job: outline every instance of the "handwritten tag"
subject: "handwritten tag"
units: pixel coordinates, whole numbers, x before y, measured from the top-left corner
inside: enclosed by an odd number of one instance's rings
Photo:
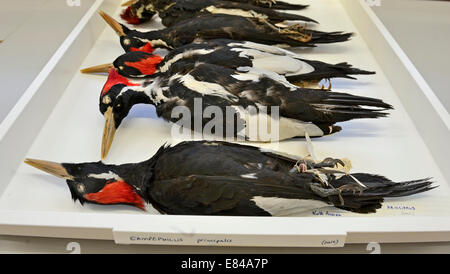
[[[114,230],[113,233],[115,242],[119,244],[145,244],[168,245],[199,245],[203,246],[207,245],[220,246],[231,245],[235,243],[232,237],[222,236],[208,236],[200,234],[197,235],[193,234],[186,234],[182,233],[178,234],[174,233],[166,233],[144,232],[134,232],[120,231]]]
[[[308,247],[341,247],[345,245],[346,237],[346,233],[336,233],[336,235],[248,235],[234,235],[194,233],[190,234],[176,233],[137,232],[118,230],[113,230],[114,241],[119,244],[175,245],[208,246],[285,246]]]

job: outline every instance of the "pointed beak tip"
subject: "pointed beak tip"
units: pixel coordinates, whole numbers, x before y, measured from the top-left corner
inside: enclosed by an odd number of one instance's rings
[[[124,36],[126,35],[121,24],[114,19],[103,11],[99,10],[98,13],[114,31],[120,36]]]
[[[24,161],[25,164],[31,165],[32,161],[32,159],[28,158],[27,157]]]
[[[135,0],[130,0],[128,1],[127,1],[121,4],[122,7],[127,7],[132,5],[133,3],[134,5]]]
[[[81,73],[85,74],[102,73],[107,73],[109,72],[111,67],[113,67],[113,64],[107,63],[109,64],[104,64],[90,67],[86,68],[80,70]]]
[[[41,163],[45,163],[48,161],[34,159],[30,158],[25,158],[24,163],[34,167],[38,166]]]
[[[32,159],[30,158],[26,158],[23,162],[35,168],[45,172],[64,179],[73,179],[73,176],[69,174],[65,168],[62,164],[43,160]]]
[[[108,154],[114,138],[116,130],[113,108],[112,107],[108,107],[108,108],[104,115],[105,115],[105,123],[102,137],[101,152],[101,159],[104,160]]]

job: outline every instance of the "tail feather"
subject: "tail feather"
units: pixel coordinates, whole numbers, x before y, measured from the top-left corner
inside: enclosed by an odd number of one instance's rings
[[[337,64],[330,64],[318,61],[299,59],[300,60],[306,62],[314,68],[314,71],[306,74],[286,76],[287,80],[292,82],[311,81],[319,81],[323,79],[339,78],[343,78],[356,80],[356,78],[349,75],[371,75],[376,73],[372,71],[363,70],[356,68],[354,68],[349,64],[345,62]]]
[[[308,5],[295,4],[291,4],[286,2],[278,1],[276,1],[276,3],[271,5],[267,5],[267,7],[270,7],[274,9],[285,10],[299,10],[304,9],[308,7]]]
[[[382,176],[362,173],[357,174],[351,174],[367,187],[361,193],[357,192],[344,192],[341,194],[344,201],[343,205],[337,196],[330,197],[330,201],[336,206],[342,209],[360,213],[370,213],[374,212],[381,207],[385,197],[386,198],[403,197],[425,192],[433,189],[437,187],[432,185],[433,183],[430,178],[397,183],[390,180]],[[339,179],[329,182],[335,189],[345,185],[352,184],[356,184],[350,176],[345,176]]]
[[[326,119],[331,120],[334,122],[342,122],[359,118],[378,118],[385,117],[389,114],[384,111],[394,108],[392,106],[379,99],[367,97],[351,95],[351,94],[322,91],[317,91],[308,90],[307,92],[315,92],[317,95],[310,94],[309,102],[313,108],[323,114],[323,117],[317,113],[315,113],[317,119]],[[303,97],[308,100],[306,96]]]
[[[311,36],[312,34],[312,38],[310,43],[315,44],[333,43],[342,42],[348,41],[353,35],[353,33],[335,32],[330,32],[312,31]]]
[[[273,22],[279,22],[292,20],[293,21],[300,21],[309,22],[318,23],[317,21],[308,17],[300,15],[282,12],[275,12],[269,16],[269,19]]]
[[[393,107],[389,104],[385,103],[380,99],[370,97],[360,96],[353,95],[344,93],[330,92],[329,96],[323,100],[328,103],[339,103],[340,105],[353,106],[358,105],[362,105],[376,107],[384,109],[393,109]]]
[[[331,66],[331,68],[341,71],[341,73],[345,74],[346,75],[372,75],[377,73],[373,71],[361,70],[363,69],[354,68],[352,65],[345,62],[343,62]]]

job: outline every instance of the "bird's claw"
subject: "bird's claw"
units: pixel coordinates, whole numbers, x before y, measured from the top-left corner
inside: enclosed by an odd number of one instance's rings
[[[268,7],[272,7],[272,5],[276,4],[276,0],[256,0],[256,3],[266,4],[270,6]]]
[[[320,86],[321,90],[327,91],[331,91],[332,87],[332,83],[330,79],[328,78],[324,80],[328,82],[328,87],[325,88],[325,85],[323,84]]]
[[[337,188],[338,192],[338,196],[342,207],[343,206],[345,205],[344,197],[343,199],[342,193],[345,192],[353,192],[353,194],[356,194],[357,191],[359,191],[359,195],[361,196],[363,192],[363,188],[357,185],[349,184],[347,184]]]
[[[297,161],[294,167],[297,171],[299,173],[305,173],[312,168],[310,164],[304,159],[302,160]]]
[[[296,23],[298,24],[294,24],[285,28],[284,31],[289,31],[300,32],[304,32],[306,29],[307,25],[306,23],[303,25]]]
[[[336,189],[338,189],[340,193],[347,192],[353,192],[353,194],[356,194],[356,192],[359,192],[359,195],[362,195],[364,188],[358,185],[352,184],[348,184],[341,186]]]
[[[338,168],[340,164],[343,168],[345,165],[345,163],[340,159],[336,159],[328,157],[329,158],[326,158],[321,162],[314,165],[315,168],[321,168],[325,167],[332,168]]]
[[[312,33],[310,34],[305,33],[306,29],[306,24],[303,26],[299,24],[295,24],[293,25],[279,30],[280,34],[284,34],[288,36],[289,38],[305,43],[310,42],[312,38]]]

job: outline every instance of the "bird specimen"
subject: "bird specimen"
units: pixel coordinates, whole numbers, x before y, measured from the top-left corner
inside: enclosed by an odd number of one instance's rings
[[[154,48],[159,47],[173,49],[193,42],[197,39],[208,39],[225,38],[259,43],[272,45],[281,44],[297,47],[314,47],[316,44],[342,42],[346,41],[351,37],[352,33],[332,32],[324,32],[307,29],[299,25],[278,28],[263,20],[223,14],[213,14],[201,15],[181,22],[165,29],[143,32],[136,30],[132,30],[121,24],[105,13],[101,11],[99,13],[120,37],[120,41],[125,52],[147,46],[148,42]]]
[[[273,16],[273,12],[265,11],[269,8],[284,10],[298,10],[306,8],[308,6],[302,5],[291,4],[279,1],[238,0],[221,1],[217,0],[213,1],[197,0],[184,1],[170,0],[141,0],[130,2],[128,7],[122,12],[121,16],[128,24],[140,24],[148,21],[157,13],[169,12],[169,16],[175,16],[171,13],[179,14],[183,12],[188,16],[194,12],[199,12],[203,9],[207,12],[215,7],[222,9],[222,13],[227,11],[242,14],[242,16],[255,16],[257,12],[269,12],[269,15]],[[219,2],[231,2],[231,5],[224,3]],[[253,13],[249,12],[249,9],[253,10]]]
[[[145,210],[145,203],[149,203],[162,214],[195,215],[268,216],[277,216],[281,208],[274,206],[274,200],[278,205],[284,202],[297,203],[304,210],[318,208],[331,205],[349,211],[360,213],[372,213],[381,208],[384,198],[408,196],[433,189],[432,182],[427,179],[395,183],[382,176],[363,173],[348,174],[349,161],[328,158],[317,164],[308,158],[297,159],[262,150],[256,147],[217,141],[187,141],[174,146],[162,146],[153,157],[144,162],[118,165],[110,165],[99,162],[74,164],[70,163],[58,163],[40,160],[26,159],[25,163],[48,173],[66,180],[73,199],[83,204],[88,203],[108,205],[113,204],[127,204]]]
[[[236,70],[208,63],[179,62],[176,66],[172,65],[170,70],[143,84],[136,83],[118,74],[114,68],[110,69],[109,77],[102,90],[100,98],[100,110],[105,118],[105,125],[101,152],[102,158],[106,157],[117,129],[122,121],[128,114],[133,105],[141,103],[155,105],[158,116],[168,121],[176,123],[179,117],[173,117],[173,112],[176,107],[186,107],[193,115],[199,107],[202,115],[204,109],[211,106],[217,107],[224,113],[230,113],[237,118],[219,120],[192,115],[193,122],[189,125],[193,130],[196,123],[195,119],[200,119],[201,129],[212,121],[220,124],[226,137],[236,137],[250,141],[269,141],[258,135],[252,135],[246,126],[255,121],[268,121],[279,125],[278,134],[275,141],[301,136],[305,136],[306,131],[312,136],[320,136],[332,134],[341,130],[335,123],[361,118],[379,118],[387,115],[385,111],[393,107],[378,99],[322,90],[300,88],[289,83],[284,77],[270,71],[259,70],[251,67],[243,67]],[[271,107],[277,108],[280,117],[275,122],[270,112]]]
[[[154,77],[169,70],[171,66],[180,62],[201,62],[214,64],[235,69],[242,67],[250,67],[259,69],[272,71],[286,77],[289,82],[305,86],[309,83],[318,84],[322,79],[339,78],[356,79],[349,75],[374,74],[374,72],[367,71],[354,68],[347,63],[330,64],[318,61],[304,59],[292,52],[277,47],[254,43],[225,39],[215,39],[202,42],[185,45],[173,50],[163,58],[155,54],[150,53],[154,51],[148,44],[148,52],[140,51],[131,51],[120,56],[112,63],[92,67],[81,70],[84,73],[108,73],[110,68],[114,67],[120,75],[132,78],[145,78]]]
[[[153,6],[161,19],[162,24],[167,27],[202,14],[225,14],[260,19],[264,20],[273,24],[279,23],[288,20],[292,21],[317,22],[310,18],[295,14],[281,12],[268,8],[261,7],[245,3],[217,0],[176,0],[161,8]],[[122,18],[126,18],[124,15]]]

